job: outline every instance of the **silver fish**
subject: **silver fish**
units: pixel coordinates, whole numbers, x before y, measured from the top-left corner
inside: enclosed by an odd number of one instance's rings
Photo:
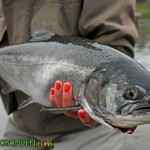
[[[114,126],[121,128],[134,128],[138,125],[150,123],[150,73],[133,59],[114,49],[107,46],[101,45],[93,41],[76,37],[60,36],[44,30],[40,30],[36,34],[34,38],[28,43],[19,44],[10,46],[0,49],[0,83],[2,92],[7,94],[16,90],[20,90],[30,96],[34,102],[39,103],[43,106],[42,111],[57,113],[62,113],[68,111],[73,111],[84,108],[93,119],[100,123],[102,123],[111,128]],[[74,98],[76,101],[77,106],[58,109],[52,109],[48,99],[49,90],[59,78],[64,82],[70,81],[72,83],[74,91]],[[29,105],[25,102],[20,108]]]

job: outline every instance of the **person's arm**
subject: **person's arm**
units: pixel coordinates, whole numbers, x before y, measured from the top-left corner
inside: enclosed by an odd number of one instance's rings
[[[133,57],[133,48],[136,40],[138,36],[137,30],[135,24],[135,7],[136,1],[134,0],[103,0],[84,0],[83,5],[82,12],[79,21],[78,27],[80,35],[83,37],[94,40],[102,44],[107,45],[121,51],[126,54],[132,57]]]

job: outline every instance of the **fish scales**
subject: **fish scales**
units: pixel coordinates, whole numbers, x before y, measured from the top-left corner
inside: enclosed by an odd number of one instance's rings
[[[108,62],[112,61],[112,52],[107,50],[106,46],[100,46],[100,48],[94,47],[87,48],[82,46],[74,45],[71,43],[64,44],[58,42],[50,41],[48,42],[34,42],[23,44],[16,45],[9,47],[4,48],[0,50],[0,73],[1,77],[11,85],[15,89],[23,91],[34,99],[39,103],[45,106],[50,106],[48,99],[48,93],[50,88],[54,85],[55,81],[59,79],[64,81],[71,81],[74,86],[74,98],[77,98],[81,83],[81,81],[84,81],[89,74],[98,66],[104,62]]]
[[[27,106],[33,102],[31,100],[44,106],[41,111],[52,113],[63,113],[69,111],[76,111],[83,108],[87,111],[91,118],[98,122],[103,124],[111,128],[117,128],[124,132],[133,132],[137,125],[145,124],[150,122],[150,73],[133,59],[114,49],[107,46],[101,45],[93,41],[77,37],[63,36],[59,36],[47,31],[38,31],[34,38],[28,43],[13,45],[0,49],[0,87],[3,93],[7,94],[16,90],[20,90],[30,96],[29,102],[24,101],[21,108]],[[73,95],[78,105],[77,106],[62,108],[52,108],[48,100],[50,88],[54,86],[56,80],[61,80],[64,82],[70,81],[73,86]]]

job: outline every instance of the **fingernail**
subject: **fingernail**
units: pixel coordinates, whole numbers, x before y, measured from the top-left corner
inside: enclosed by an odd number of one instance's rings
[[[61,89],[61,85],[60,81],[56,81],[55,86],[56,90],[60,90]]]
[[[86,113],[83,109],[83,111],[80,110],[78,113],[80,117],[84,119],[85,117],[86,119]]]
[[[54,88],[51,88],[50,92],[52,96],[53,94],[54,96]]]
[[[66,83],[64,85],[64,92],[68,93],[69,92],[71,88],[70,84]]]

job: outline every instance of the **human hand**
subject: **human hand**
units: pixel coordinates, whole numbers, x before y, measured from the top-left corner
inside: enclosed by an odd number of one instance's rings
[[[75,104],[75,100],[73,98],[73,92],[72,85],[68,82],[67,82],[63,84],[63,82],[59,80],[57,80],[54,87],[50,89],[49,100],[51,103],[53,107],[57,108],[73,106],[77,105]],[[66,115],[70,117],[77,118],[79,118],[84,125],[93,126],[97,123],[91,118],[90,117],[87,112],[83,109],[78,110],[80,111],[74,112],[67,112]]]

